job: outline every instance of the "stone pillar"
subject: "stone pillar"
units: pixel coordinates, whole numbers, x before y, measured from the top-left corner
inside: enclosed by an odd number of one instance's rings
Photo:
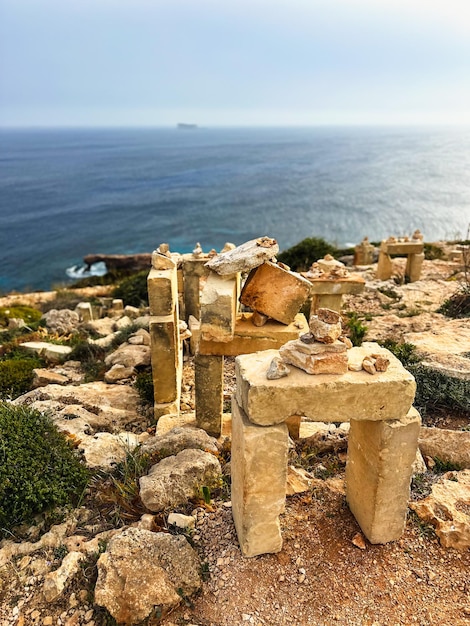
[[[211,435],[217,437],[221,435],[221,431],[223,408],[223,369],[224,357],[197,354],[195,358],[195,388],[196,420],[198,427],[203,429]]]
[[[232,452],[231,471],[232,489],[231,493],[233,517],[241,549],[244,556],[251,557],[261,554],[279,552],[282,547],[282,538],[280,530],[279,515],[284,511],[287,476],[288,442],[288,430],[285,423],[269,426],[259,426],[252,424],[234,397],[232,403]]]
[[[194,316],[195,318],[200,319],[200,278],[208,275],[209,270],[205,267],[205,263],[209,260],[207,256],[201,257],[197,257],[192,254],[185,254],[183,257],[184,293],[185,311],[185,319],[188,320],[190,315]]]
[[[377,269],[376,278],[379,280],[388,280],[392,275],[392,260],[387,251],[387,245],[385,241],[382,241],[379,252],[378,264]]]
[[[365,421],[351,420],[348,447],[348,457],[346,469],[346,496],[350,509],[368,540],[373,544],[390,542],[399,538],[402,534],[405,526],[413,463],[416,456],[420,423],[419,413],[412,407],[406,416],[401,419],[384,421]]]
[[[90,321],[94,319],[91,303],[87,302],[79,302],[76,307],[75,310],[79,316],[80,322],[86,322]]]
[[[217,341],[225,343],[233,339],[237,314],[238,275],[226,276],[221,276],[212,271],[210,271],[202,292],[200,320],[201,321],[200,334],[202,340],[209,341]]]
[[[417,254],[412,254],[408,255],[405,273],[409,280],[409,282],[414,282],[420,279],[422,265],[425,257],[425,253],[419,253]]]
[[[342,294],[314,294],[312,300],[310,315],[315,314],[319,308],[327,308],[341,313],[342,298]]]

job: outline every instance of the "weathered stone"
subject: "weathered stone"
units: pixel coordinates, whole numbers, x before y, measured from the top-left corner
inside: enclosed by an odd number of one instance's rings
[[[114,365],[118,364],[127,368],[135,368],[150,365],[150,349],[148,346],[140,345],[131,345],[126,343],[119,346],[120,347],[105,358],[105,363],[108,367]]]
[[[313,476],[308,472],[302,468],[296,467],[289,465],[287,475],[286,494],[288,497],[299,493],[303,493],[309,490],[313,482]]]
[[[193,529],[195,526],[195,517],[176,513],[171,513],[168,517],[168,524],[176,526],[182,529]]]
[[[346,353],[347,349],[345,343],[338,340],[328,344],[310,340],[310,335],[307,335],[309,340],[305,341],[306,335],[302,335],[299,340],[293,340],[286,343],[285,346],[289,345],[289,350],[295,350],[306,355],[321,355],[335,353]]]
[[[118,623],[134,624],[147,618],[156,606],[166,610],[179,604],[182,596],[189,597],[200,588],[200,562],[195,552],[183,536],[175,536],[165,533],[155,533],[144,529],[130,528],[111,539],[105,553],[101,555],[98,561],[98,577],[95,590],[95,602],[101,606],[105,606]]]
[[[105,432],[100,432],[92,436],[83,437],[79,443],[78,447],[83,453],[87,466],[94,469],[110,470],[117,464],[125,461],[128,452],[136,448],[140,442],[138,436],[133,433],[119,433],[118,435]]]
[[[197,496],[204,485],[211,489],[217,485],[221,474],[221,467],[216,457],[210,453],[194,449],[180,451],[176,456],[167,457],[151,468],[148,475],[140,478],[140,493],[142,501],[149,510],[157,512],[169,507],[174,507],[184,503],[190,498]]]
[[[126,305],[124,308],[124,314],[128,317],[135,320],[139,317],[141,312],[139,308],[130,305]]]
[[[285,424],[268,427],[257,426],[250,422],[234,398],[232,404],[232,454],[231,469],[232,491],[232,512],[242,553],[248,557],[280,551],[282,547],[282,540],[278,515],[284,510],[287,474],[288,432]]]
[[[115,364],[105,373],[104,378],[105,382],[109,384],[117,383],[117,382],[131,378],[135,373],[134,367],[127,367],[123,365],[119,364]]]
[[[60,567],[56,570],[45,575],[43,590],[46,602],[54,602],[61,596],[64,590],[70,583],[73,578],[80,570],[80,562],[85,558],[85,554],[78,552],[69,552],[64,558]]]
[[[331,255],[327,253],[322,259],[318,259],[317,263],[319,268],[324,272],[330,273],[333,269],[338,268],[344,268],[345,266],[343,263],[337,260]]]
[[[233,338],[237,313],[237,280],[236,276],[225,277],[220,276],[214,272],[210,272],[203,289],[201,299],[201,338],[207,341],[229,342]]]
[[[178,296],[177,281],[177,274],[176,269],[172,269],[162,270],[152,269],[147,278],[147,282],[149,299],[150,315],[162,316],[172,315],[174,311]]]
[[[346,471],[346,495],[349,506],[364,534],[371,543],[384,543],[398,539],[403,532],[406,520],[406,514],[410,491],[412,467],[416,457],[417,443],[421,417],[415,409],[411,408],[407,416],[401,419],[376,422],[351,420]]]
[[[252,317],[252,322],[255,326],[260,327],[264,326],[266,324],[269,319],[269,317],[260,313],[256,311],[254,311]]]
[[[390,365],[387,371],[379,376],[370,376],[365,372],[348,372],[341,376],[330,375],[318,376],[311,376],[294,367],[289,376],[275,381],[266,380],[266,372],[272,359],[279,356],[279,352],[274,350],[239,356],[236,360],[236,370],[237,382],[236,394],[238,403],[249,416],[252,422],[262,425],[276,424],[281,422],[291,415],[302,415],[313,420],[332,422],[355,420],[387,420],[405,416],[413,402],[416,386],[413,376],[405,370],[400,361],[387,350],[374,343],[365,343],[360,347],[355,347],[348,351],[348,355],[361,362],[368,352],[376,352],[390,358]]]
[[[132,345],[143,345],[150,346],[150,335],[148,331],[142,328],[141,328],[128,338],[128,343]]]
[[[142,446],[142,452],[148,454],[160,457],[166,456],[175,455],[185,449],[198,449],[216,453],[218,450],[216,439],[208,435],[206,431],[199,428],[189,428],[175,427],[165,434],[148,438]]]
[[[92,320],[87,323],[86,327],[92,329],[96,333],[104,337],[112,334],[116,331],[115,324],[115,320],[109,317],[105,317],[97,320]]]
[[[44,314],[42,318],[45,322],[48,329],[55,333],[63,335],[72,333],[76,330],[80,322],[79,315],[74,311],[67,309],[52,309]]]
[[[240,302],[258,312],[282,323],[287,324],[291,323],[310,294],[310,283],[298,274],[284,269],[272,262],[265,262],[250,273],[243,287],[240,297]]]
[[[181,374],[182,360],[180,352],[179,327],[174,315],[162,317],[152,317],[150,324],[151,348],[152,373],[153,377],[155,403],[160,404],[170,403],[176,401],[179,405],[179,399],[181,383]]]
[[[330,344],[337,340],[342,334],[342,327],[340,319],[335,322],[330,323],[321,318],[317,315],[310,315],[309,326],[311,332],[318,342]],[[331,311],[328,309],[319,309],[319,311]]]
[[[196,412],[196,419],[198,426],[210,434],[217,437],[220,436],[222,415],[223,411],[223,370],[224,356],[209,356],[197,354],[195,358],[195,390]]]
[[[90,302],[79,302],[75,308],[75,312],[77,313],[80,322],[88,322],[93,320],[93,310]]]
[[[369,374],[374,375],[378,372],[377,371],[374,364],[376,360],[369,358],[371,357],[365,357],[362,362],[362,369],[369,373]]]
[[[229,275],[241,272],[247,272],[257,267],[276,256],[279,251],[279,247],[275,239],[267,237],[263,237],[257,239],[251,240],[235,248],[217,256],[206,263],[207,267],[221,275]]]
[[[262,327],[255,327],[251,321],[253,315],[245,313],[236,320],[233,339],[229,342],[208,342],[201,339],[198,345],[199,353],[216,356],[236,356],[269,349],[278,349],[288,341],[299,337],[300,333],[309,330],[304,314],[297,314],[291,324],[285,325],[271,319]],[[197,328],[192,324],[191,329],[193,333],[197,333]]]
[[[283,361],[303,370],[309,374],[313,375],[318,374],[345,374],[348,370],[348,359],[345,346],[340,342],[336,342],[341,348],[341,352],[318,352],[315,347],[315,344],[305,344],[300,340],[289,342],[280,348],[279,353]],[[313,347],[311,354],[307,353],[307,349]],[[297,349],[302,345],[302,350]]]
[[[269,380],[274,380],[282,378],[286,376],[290,373],[289,369],[281,359],[275,357],[271,362],[268,370],[266,375]]]
[[[129,317],[125,315],[121,315],[121,312],[118,312],[117,315],[118,318],[115,321],[115,327],[117,331],[123,330],[130,326],[134,324],[134,321]]]
[[[19,345],[28,352],[35,354],[42,357],[48,361],[54,363],[58,363],[64,361],[72,351],[72,348],[68,346],[52,344],[47,342],[37,342],[34,341],[30,342],[24,342]]]
[[[420,501],[410,503],[410,507],[416,512],[421,519],[434,525],[436,533],[444,547],[449,547],[464,551],[470,549],[470,469],[459,472],[449,472],[443,475],[439,482],[433,485],[431,495]]]
[[[152,254],[152,270],[160,271],[163,270],[163,271],[175,269],[177,264],[172,258],[170,254],[166,254],[162,253],[156,250]]]
[[[191,254],[184,254],[183,259],[184,291],[185,315],[187,320],[191,315],[198,319],[200,318],[200,279],[208,275],[210,269],[204,266],[208,259],[206,255],[199,258],[195,257]]]
[[[59,374],[51,370],[44,368],[38,368],[33,370],[33,377],[34,375],[32,386],[36,388],[50,384],[64,385],[68,384],[69,380],[66,376]]]
[[[316,315],[319,321],[330,324],[334,324],[341,323],[341,315],[337,311],[326,308],[319,308]]]
[[[390,363],[389,359],[383,356],[379,355],[373,355],[374,359],[374,365],[377,372],[386,372]]]
[[[451,463],[458,466],[462,469],[470,469],[470,431],[460,431],[437,428],[432,428],[422,427],[419,434],[419,446],[423,455],[433,458],[439,458],[441,461]]]

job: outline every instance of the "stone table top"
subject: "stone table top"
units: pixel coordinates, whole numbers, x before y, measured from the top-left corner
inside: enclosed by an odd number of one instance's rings
[[[365,280],[359,275],[352,274],[348,276],[339,278],[327,275],[316,277],[309,277],[307,272],[300,274],[311,283],[311,293],[316,294],[329,294],[333,295],[348,294],[357,294],[362,292],[365,287]]]
[[[289,366],[291,372],[287,377],[275,380],[267,380],[266,373],[273,358],[279,356],[279,350],[270,350],[239,356],[236,360],[236,398],[238,403],[249,417],[251,422],[260,425],[271,425],[280,423],[293,415],[305,416],[313,421],[332,422],[343,422],[353,420],[394,420],[403,418],[408,412],[414,399],[416,387],[414,378],[391,352],[372,342],[348,350],[348,362],[361,362],[366,355],[379,354],[389,359],[390,363],[387,371],[372,375],[364,371],[349,371],[343,375],[331,374],[311,375],[293,366]]]

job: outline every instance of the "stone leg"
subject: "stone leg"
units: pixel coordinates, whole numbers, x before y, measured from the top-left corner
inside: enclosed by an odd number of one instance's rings
[[[416,456],[420,423],[419,413],[412,407],[406,416],[400,420],[378,421],[363,421],[351,420],[348,447],[348,457],[346,469],[346,497],[350,508],[367,539],[373,544],[390,542],[399,538],[403,532],[405,526],[413,462]]]
[[[173,315],[152,317],[149,327],[151,342],[151,356],[155,406],[155,415],[158,419],[163,412],[174,412],[174,407],[178,410],[181,386],[182,370],[182,360],[180,352],[179,327],[177,320],[177,310]],[[167,405],[167,411],[165,411],[164,405]]]
[[[259,426],[252,424],[235,399],[232,398],[232,439],[231,472],[232,487],[231,496],[233,517],[241,550],[244,556],[251,557],[261,554],[279,552],[282,547],[282,538],[280,530],[279,515],[284,511],[287,476],[288,440],[288,431],[285,423],[272,426]]]
[[[196,413],[196,420],[198,427],[203,429],[211,435],[217,437],[221,435],[221,430],[223,407],[223,369],[224,357],[220,356],[202,355],[198,354],[195,358],[195,391]]]
[[[392,275],[392,262],[391,258],[387,253],[382,250],[380,250],[379,254],[377,270],[376,277],[379,280],[388,280]]]
[[[342,294],[315,294],[312,299],[311,314],[315,314],[319,308],[327,308],[341,313],[342,298]]]
[[[184,280],[184,294],[185,310],[186,320],[191,315],[200,320],[200,277],[195,275],[185,275]]]
[[[424,253],[417,254],[412,254],[408,255],[405,273],[408,278],[409,278],[409,282],[414,282],[420,279],[422,265],[425,257]]]

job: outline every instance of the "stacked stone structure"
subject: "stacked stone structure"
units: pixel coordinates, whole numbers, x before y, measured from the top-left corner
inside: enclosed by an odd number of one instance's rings
[[[405,276],[411,283],[419,280],[421,273],[422,264],[424,260],[424,249],[423,236],[419,230],[415,230],[411,239],[407,237],[398,239],[394,237],[389,237],[388,239],[381,242],[376,277],[380,280],[387,280],[392,277],[393,267],[391,255],[406,256],[407,260],[405,272]]]

